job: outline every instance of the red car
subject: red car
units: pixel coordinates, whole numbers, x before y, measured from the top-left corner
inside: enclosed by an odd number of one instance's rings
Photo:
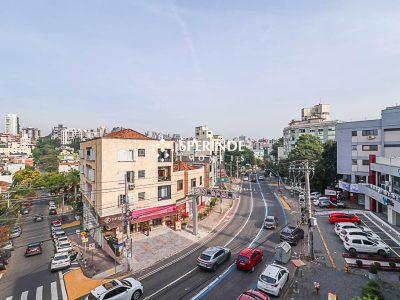
[[[51,225],[56,226],[60,226],[61,225],[61,221],[59,220],[52,220],[51,223]]]
[[[236,265],[238,269],[240,269],[253,272],[256,265],[262,261],[263,257],[263,251],[259,249],[255,248],[246,248],[240,252],[236,261]]]
[[[23,206],[27,207],[31,207],[33,205],[32,201],[25,201],[24,203],[23,201]]]
[[[41,254],[42,252],[42,247],[41,243],[31,243],[30,245],[29,243],[25,252],[25,255],[26,257],[34,255]]]
[[[270,299],[268,295],[264,292],[260,290],[250,290],[245,292],[244,292],[236,299],[239,300],[268,300]]]
[[[333,224],[341,222],[347,222],[354,223],[360,225],[361,223],[361,221],[358,216],[354,215],[347,214],[343,213],[333,213],[329,215],[329,221],[332,225]]]

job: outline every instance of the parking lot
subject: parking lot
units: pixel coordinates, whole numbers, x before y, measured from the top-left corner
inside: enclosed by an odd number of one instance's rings
[[[327,262],[332,261],[334,265],[338,269],[344,269],[345,263],[344,259],[342,256],[343,253],[347,252],[341,240],[336,234],[334,230],[334,225],[330,224],[328,219],[330,211],[321,211],[316,214],[319,230],[322,236],[317,235],[314,243],[322,243],[322,239],[324,241],[329,251],[329,255],[325,252],[325,258]],[[389,232],[388,228],[382,226],[375,220],[367,215],[360,213],[355,214],[361,219],[362,223],[361,225],[369,228],[377,234],[389,247],[391,251],[390,256],[395,257],[400,257],[400,245],[393,236],[395,232]]]

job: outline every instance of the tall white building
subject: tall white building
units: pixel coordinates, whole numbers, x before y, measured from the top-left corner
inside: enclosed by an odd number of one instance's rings
[[[15,114],[7,114],[5,117],[5,133],[7,134],[18,135],[20,131],[19,119],[17,115]]]
[[[78,128],[66,128],[61,131],[61,144],[64,145],[68,145],[76,138],[78,138],[82,140],[83,136],[83,130]]]
[[[303,108],[301,112],[301,120],[292,120],[289,124],[289,126],[285,127],[283,131],[284,141],[284,156],[287,157],[301,135],[306,134],[310,134],[315,136],[319,138],[323,142],[330,140],[335,140],[335,134],[337,121],[331,120],[330,113],[330,104],[319,104],[309,108]]]

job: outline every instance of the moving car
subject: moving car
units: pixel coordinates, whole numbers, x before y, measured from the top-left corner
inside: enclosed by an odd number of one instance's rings
[[[31,243],[30,245],[29,243],[25,252],[25,257],[31,256],[34,255],[41,254],[42,252],[42,247],[41,243]]]
[[[25,207],[21,208],[20,213],[22,214],[20,215],[25,215],[30,213],[30,207],[28,206],[29,207]]]
[[[300,240],[304,238],[304,232],[302,228],[291,226],[289,225],[282,229],[281,233],[280,234],[280,241],[285,241],[292,245],[296,245]]]
[[[367,227],[354,224],[355,223],[345,222],[335,223],[335,232],[338,236],[343,229],[359,229],[363,231],[364,232],[370,232],[372,233],[373,231]]]
[[[50,200],[49,202],[49,206],[53,206],[51,205],[55,206],[55,201]]]
[[[35,217],[34,215],[33,221],[36,222],[40,222],[44,220],[43,216],[41,215],[36,215]]]
[[[257,285],[257,288],[269,294],[279,297],[284,286],[287,282],[289,278],[289,270],[282,266],[275,264],[267,265],[265,269],[259,277]]]
[[[236,299],[239,300],[268,300],[270,299],[268,295],[264,292],[260,290],[249,290],[244,292]]]
[[[56,209],[56,207],[53,203],[53,205],[49,205],[48,210],[55,209]]]
[[[330,200],[319,200],[318,207],[323,208],[329,208],[331,204]]]
[[[276,228],[278,224],[278,218],[273,216],[267,216],[264,221],[263,228],[268,229],[276,229]]]
[[[239,269],[254,272],[255,266],[263,260],[263,251],[259,249],[255,248],[244,248],[239,254],[236,261],[236,267]]]
[[[360,225],[361,224],[361,220],[356,215],[352,215],[344,213],[333,213],[329,215],[329,221],[332,225],[333,224],[340,222],[349,222]]]
[[[202,269],[212,269],[210,270],[216,271],[216,270],[220,264],[224,262],[229,260],[231,256],[231,253],[230,249],[224,247],[216,246],[215,247],[211,247],[207,249],[198,257],[197,262],[198,267]]]
[[[355,236],[363,236],[375,241],[381,241],[381,237],[376,234],[372,232],[365,232],[360,229],[356,228],[351,228],[349,229],[342,229],[342,230],[339,235],[339,236],[342,241],[344,241],[346,236],[352,237]]]
[[[24,203],[23,201],[23,206],[27,207],[31,207],[33,205],[32,201],[25,201]]]
[[[129,277],[122,280],[113,280],[109,282],[103,284],[92,290],[90,294],[86,298],[86,300],[97,300],[110,299],[108,300],[127,299],[138,300],[143,293],[143,287],[141,283],[133,278]]]
[[[56,209],[52,209],[49,211],[49,215],[57,215],[57,210]]]
[[[10,251],[14,250],[14,246],[12,240],[7,240],[9,241],[6,241],[2,244],[1,245],[0,250],[10,250]]]
[[[52,259],[50,269],[51,267],[51,271],[53,271],[68,268],[71,266],[71,261],[70,256],[68,252],[59,252],[61,253],[56,253]]]
[[[356,236],[358,237],[346,237],[344,243],[344,248],[350,252],[371,253],[376,253],[382,256],[386,254],[384,253],[389,253],[390,251],[389,247],[387,245],[380,241],[374,241],[366,237],[360,236]]]
[[[6,269],[6,265],[8,265],[8,260],[11,255],[11,252],[7,250],[1,250],[0,253],[0,270],[2,270]]]
[[[312,192],[310,195],[311,199],[313,200],[317,199],[321,197],[321,194],[318,192]]]

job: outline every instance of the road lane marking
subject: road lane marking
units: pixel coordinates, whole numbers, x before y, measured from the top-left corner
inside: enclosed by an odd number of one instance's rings
[[[28,292],[30,291],[24,291],[21,295],[21,296],[20,300],[27,300],[28,298]]]
[[[53,282],[51,282],[51,299],[54,300],[58,300],[57,286],[57,282],[55,281]]]
[[[43,286],[39,286],[38,288],[37,286],[36,295],[36,300],[42,300],[43,298]]]
[[[330,251],[328,247],[325,239],[324,236],[323,236],[319,226],[317,224],[316,228],[317,227],[318,232],[320,236],[326,252],[333,268],[335,269],[337,268],[332,256],[331,255]]]
[[[68,300],[67,294],[64,281],[62,272],[60,271],[58,271],[59,274],[59,278],[61,287],[62,299],[64,300]]]

